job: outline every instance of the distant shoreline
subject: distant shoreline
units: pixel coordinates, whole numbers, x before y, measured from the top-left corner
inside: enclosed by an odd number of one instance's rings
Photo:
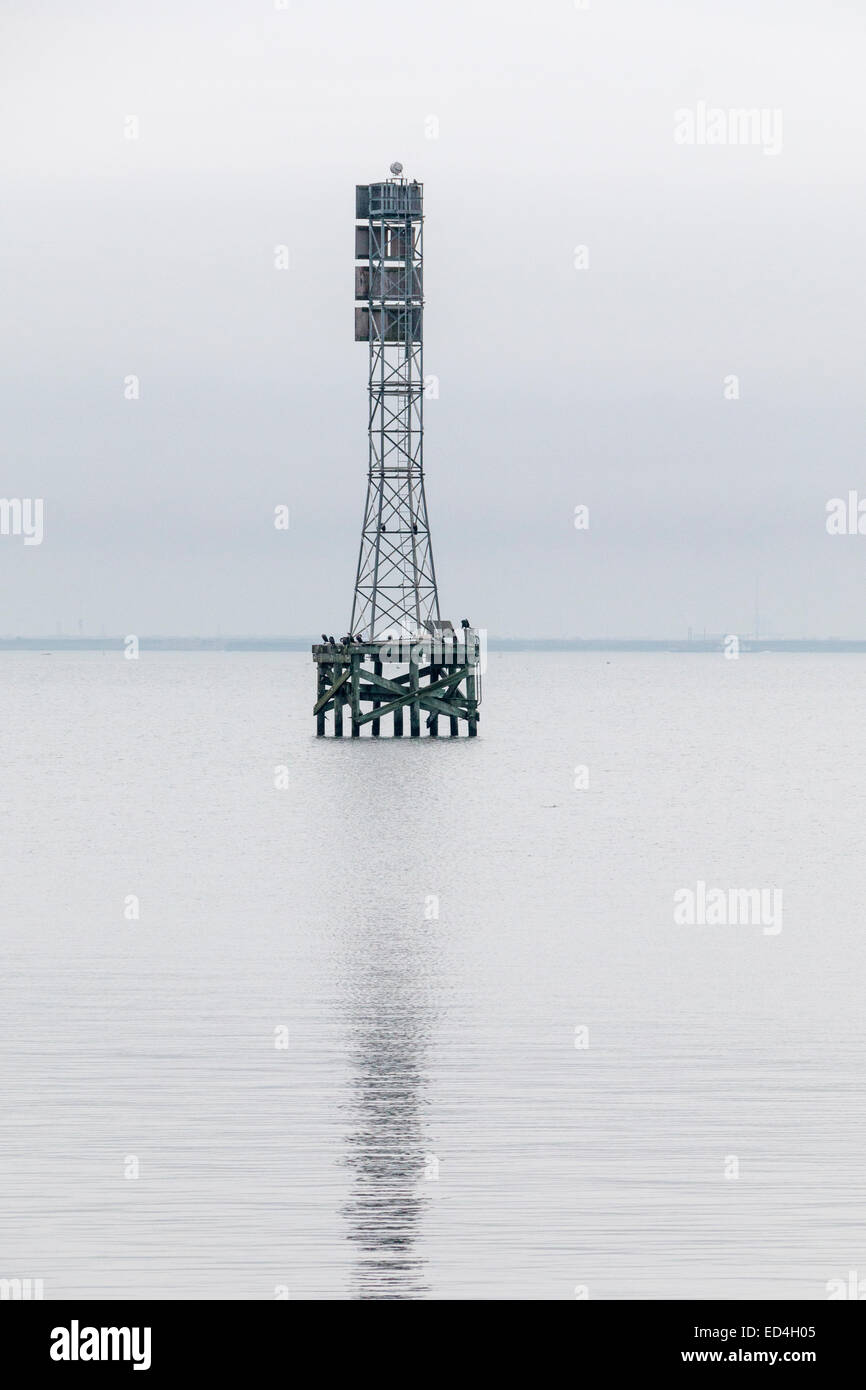
[[[600,638],[578,639],[488,638],[488,650],[492,652],[576,652],[717,653],[723,650],[725,637],[720,635],[690,639],[632,639]],[[140,651],[165,652],[241,652],[260,653],[310,650],[315,637],[209,637],[138,636]],[[744,653],[866,653],[866,639],[821,638],[817,639],[757,639],[739,635],[739,650]],[[104,651],[124,651],[123,636],[44,637],[0,637],[0,651],[49,652]]]

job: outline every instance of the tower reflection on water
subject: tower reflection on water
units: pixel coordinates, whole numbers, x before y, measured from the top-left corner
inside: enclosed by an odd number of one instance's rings
[[[345,1160],[352,1173],[352,1192],[343,1210],[348,1226],[348,1237],[356,1249],[351,1293],[360,1298],[402,1299],[423,1297],[431,1292],[425,1278],[422,1222],[430,1198],[428,1181],[430,1142],[424,1119],[426,1070],[433,1016],[418,956],[426,924],[401,925],[393,934],[382,921],[373,930],[359,933],[370,953],[351,970],[349,1007],[350,1091]]]

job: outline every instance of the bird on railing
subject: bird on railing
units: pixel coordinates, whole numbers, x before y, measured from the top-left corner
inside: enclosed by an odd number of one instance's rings
[[[329,640],[327,634],[322,633],[324,634],[321,634],[322,638],[322,642],[327,645]]]
[[[333,635],[328,639],[331,645],[336,646],[336,640]]]

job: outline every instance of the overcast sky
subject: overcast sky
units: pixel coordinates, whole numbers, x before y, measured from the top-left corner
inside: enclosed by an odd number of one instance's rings
[[[439,377],[439,399],[427,402],[425,453],[429,509],[443,614],[506,635],[648,636],[753,629],[756,580],[767,635],[863,635],[866,630],[866,536],[828,536],[826,501],[866,487],[864,392],[864,5],[840,0],[615,0],[412,4],[253,0],[3,0],[0,37],[0,125],[5,194],[0,240],[3,315],[0,497],[45,499],[43,544],[0,535],[0,632],[188,633],[302,634],[348,625],[366,482],[366,348],[353,342],[353,185],[385,177],[393,158],[425,184],[425,370]],[[773,141],[678,144],[676,113],[700,109],[781,112]],[[274,530],[274,506],[290,505],[290,531]],[[274,267],[274,246],[289,246],[289,270]],[[589,507],[589,530],[573,527],[576,505]],[[123,397],[128,376],[140,378],[140,400]]]

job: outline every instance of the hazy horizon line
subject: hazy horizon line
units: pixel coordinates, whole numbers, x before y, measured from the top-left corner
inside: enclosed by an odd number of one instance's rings
[[[866,651],[866,637],[823,636],[775,637],[741,633],[720,632],[682,637],[588,637],[488,636],[485,643],[490,651],[543,651],[594,650],[698,652],[719,650],[734,637],[747,651],[756,649],[787,651],[829,650]],[[321,634],[275,636],[242,634],[211,635],[154,633],[149,635],[134,634],[139,649],[174,651],[193,650],[306,650],[321,640]],[[131,634],[56,634],[0,635],[0,650],[99,650],[111,648],[123,649]]]

